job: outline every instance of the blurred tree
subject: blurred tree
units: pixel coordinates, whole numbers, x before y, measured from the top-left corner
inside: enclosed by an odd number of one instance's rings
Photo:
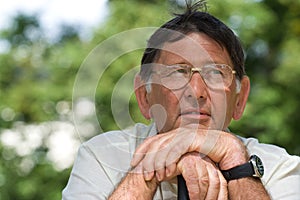
[[[29,44],[36,41],[41,38],[41,32],[38,30],[41,28],[38,20],[36,16],[30,16],[22,13],[18,13],[20,14],[16,15],[10,28],[5,31],[3,31],[2,35],[9,41],[12,46],[17,46],[23,44]]]
[[[111,15],[104,26],[96,30],[93,40],[93,43],[100,43],[104,40],[121,32],[131,29],[143,27],[150,27],[160,26],[166,19],[170,18],[170,12],[160,12],[163,10],[168,10],[169,6],[166,1],[159,1],[159,4],[155,1],[125,1],[115,0],[109,3]],[[104,75],[102,76],[97,88],[96,99],[98,118],[101,128],[105,131],[121,128],[116,122],[111,110],[111,98],[115,85],[122,76],[132,68],[139,66],[142,54],[142,50],[135,50],[119,57],[108,67]],[[148,123],[141,115],[134,97],[133,96],[129,102],[131,110],[131,117],[137,122],[141,122]],[[114,46],[118,47],[126,46],[126,41],[123,41],[124,45],[119,43]],[[127,99],[120,100],[120,104],[123,102],[126,106]],[[144,41],[144,48],[146,45],[146,41]],[[128,88],[129,92],[132,88],[132,87]],[[110,87],[102,87],[106,85]],[[114,52],[116,49],[112,49]]]
[[[234,17],[240,19],[240,26],[236,29],[245,45],[245,49],[247,54],[246,65],[247,71],[252,81],[252,90],[246,112],[241,121],[233,124],[232,129],[235,131],[243,132],[245,136],[253,136],[258,138],[263,142],[273,143],[286,148],[290,153],[300,155],[300,135],[297,133],[300,125],[297,121],[300,105],[298,99],[300,90],[295,88],[299,81],[299,60],[296,55],[299,51],[300,41],[300,34],[299,30],[300,24],[300,13],[295,11],[300,9],[300,1],[269,1],[268,0],[257,3],[250,2],[239,5],[239,9],[235,8],[230,13],[239,12],[239,17]],[[230,22],[233,16],[226,19]],[[251,23],[247,22],[249,19]],[[248,5],[253,4],[253,6]]]
[[[34,144],[37,138],[31,138],[32,142],[26,145],[34,145],[35,147],[28,153],[22,141],[29,137],[36,137],[29,132],[16,134],[12,132],[8,132],[4,133],[6,129],[12,128],[17,126],[21,123],[29,126],[41,122],[55,120],[64,120],[62,115],[58,106],[61,101],[67,102],[71,107],[72,91],[72,87],[77,70],[84,57],[88,50],[85,51],[85,44],[79,40],[78,34],[75,27],[67,25],[62,25],[62,31],[56,43],[50,43],[45,37],[37,16],[21,14],[15,16],[11,25],[8,29],[0,32],[0,40],[8,43],[9,48],[0,54],[0,143],[1,155],[0,164],[0,199],[61,199],[61,189],[65,186],[71,169],[60,170],[59,172],[46,156],[49,154],[49,143],[48,138],[52,133],[44,134],[41,130],[39,138],[42,138],[39,147]],[[9,142],[13,139],[20,142],[14,146],[9,146],[3,144]]]

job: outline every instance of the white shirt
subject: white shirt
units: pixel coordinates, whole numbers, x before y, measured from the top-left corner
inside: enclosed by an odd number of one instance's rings
[[[136,124],[133,128],[121,131],[112,131],[101,134],[82,144],[79,150],[78,155],[73,167],[69,181],[66,187],[63,191],[63,200],[94,200],[107,199],[117,186],[121,180],[130,169],[130,162],[134,153],[136,148],[148,137],[156,134],[156,129],[154,124],[148,126],[141,124]],[[246,146],[250,155],[255,154],[260,157],[264,165],[265,172],[262,178],[262,182],[269,193],[274,200],[300,200],[300,157],[290,155],[283,149],[273,145],[259,143],[255,138],[241,138]],[[154,200],[165,199],[177,199],[177,185],[166,182],[162,182],[156,192]]]

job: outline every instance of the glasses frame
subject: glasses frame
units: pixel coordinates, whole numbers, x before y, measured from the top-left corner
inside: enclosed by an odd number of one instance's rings
[[[173,65],[162,65],[165,67],[173,67],[178,66],[180,67],[189,69],[191,71],[187,71],[189,72],[189,76],[187,79],[186,83],[185,83],[181,86],[177,88],[174,88],[166,86],[163,84],[166,87],[172,90],[178,90],[183,88],[186,87],[191,80],[192,77],[195,72],[198,72],[200,75],[203,81],[206,85],[208,87],[214,89],[221,89],[219,88],[215,88],[208,84],[207,83],[202,72],[203,72],[203,68],[211,66],[220,66],[225,67],[229,70],[231,71],[230,75],[230,81],[228,81],[227,85],[224,85],[224,89],[225,87],[229,87],[232,83],[234,76],[236,73],[236,71],[230,66],[226,64],[209,64],[205,65],[202,67],[194,67],[187,65],[175,64]],[[161,76],[162,75],[161,71],[163,70],[152,70],[152,72]],[[161,77],[162,80],[165,77]]]

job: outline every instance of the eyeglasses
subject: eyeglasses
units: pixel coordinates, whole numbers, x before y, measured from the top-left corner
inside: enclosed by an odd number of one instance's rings
[[[169,65],[165,66],[158,70],[153,72],[160,76],[161,84],[166,87],[172,90],[176,90],[180,89],[184,87],[189,83],[194,72],[198,72],[201,76],[207,86],[212,89],[223,89],[230,86],[232,82],[234,74],[237,72],[229,66],[225,64],[209,64],[204,66],[200,68],[196,68],[186,65],[175,64],[177,65]]]

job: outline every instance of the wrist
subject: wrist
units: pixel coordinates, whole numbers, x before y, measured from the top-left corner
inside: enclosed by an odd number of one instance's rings
[[[252,155],[249,160],[249,161],[241,165],[239,165],[228,170],[223,170],[221,171],[225,179],[228,181],[234,180],[247,177],[261,178],[264,174],[264,167],[261,159],[256,155]]]
[[[247,199],[255,199],[270,200],[270,197],[268,193],[264,187],[260,179],[256,179],[251,177],[246,177],[240,179],[232,180],[227,183],[228,189],[229,198],[232,200]]]
[[[155,177],[148,181],[145,180],[143,174],[138,173],[132,173],[132,172],[128,174],[129,182],[128,188],[130,192],[141,194],[144,196],[153,196],[159,184],[159,183]]]
[[[122,199],[126,200],[139,199],[149,200],[153,199],[153,197],[159,184],[159,182],[154,177],[153,179],[149,181],[145,181],[144,178],[143,174],[139,173],[131,172],[130,171],[124,179],[123,179],[119,185],[114,191],[109,198],[109,200],[113,200]]]

